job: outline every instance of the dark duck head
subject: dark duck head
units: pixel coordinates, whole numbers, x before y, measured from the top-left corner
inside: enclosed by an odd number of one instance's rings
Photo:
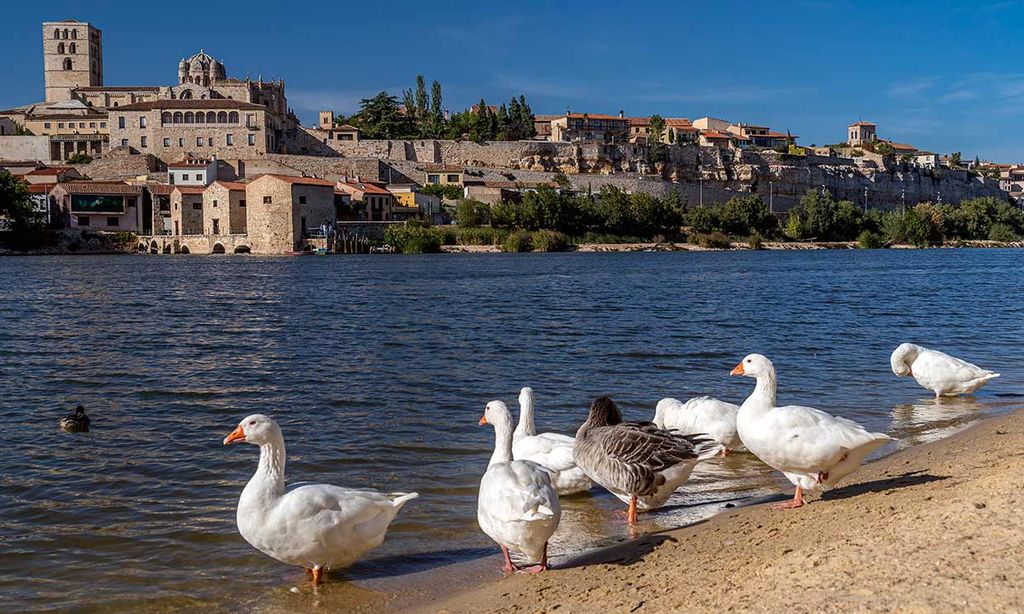
[[[586,424],[591,428],[617,425],[622,422],[622,416],[620,410],[612,399],[607,396],[603,396],[596,399],[591,406]]]
[[[61,419],[59,423],[59,429],[69,432],[88,432],[90,420],[86,414],[84,406],[78,405],[73,413],[69,414]]]

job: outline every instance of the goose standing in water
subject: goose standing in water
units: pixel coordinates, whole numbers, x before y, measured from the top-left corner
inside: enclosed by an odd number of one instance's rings
[[[479,421],[480,425],[492,424],[495,431],[495,448],[480,484],[478,500],[478,523],[483,531],[500,546],[505,560],[503,571],[510,572],[520,570],[532,572],[545,571],[548,567],[547,546],[560,521],[561,513],[558,496],[552,484],[549,472],[543,467],[531,461],[513,460],[512,447],[513,436],[511,415],[505,403],[492,400],[485,408],[484,416]],[[533,566],[521,569],[514,565],[510,556],[510,550],[522,554]]]
[[[736,429],[736,419],[740,406],[707,396],[701,396],[690,399],[684,403],[674,398],[665,398],[658,402],[653,422],[660,428],[677,431],[683,434],[704,434],[722,445],[722,456],[726,455],[731,451],[742,450],[743,446]]]
[[[732,370],[730,374],[756,378],[757,382],[754,390],[741,407],[737,419],[738,434],[746,448],[769,466],[782,472],[797,487],[793,500],[776,506],[778,508],[795,508],[804,505],[803,492],[832,486],[844,477],[854,472],[869,453],[895,439],[885,434],[869,432],[851,420],[831,415],[817,409],[799,406],[776,406],[776,374],[772,362],[761,354],[750,354]]]
[[[587,419],[577,432],[574,453],[574,461],[593,481],[603,486],[628,505],[627,520],[631,526],[637,523],[637,510],[651,510],[662,506],[674,491],[686,481],[697,463],[720,453],[722,446],[701,435],[686,435],[663,429],[650,422],[622,422],[622,416],[616,404],[609,397],[600,397],[593,402]]]
[[[574,438],[556,433],[537,433],[534,423],[534,394],[531,387],[523,387],[519,397],[519,421],[513,434],[513,457],[517,460],[529,460],[541,465],[551,473],[553,486],[560,497],[587,491],[592,487],[592,482],[573,461]]]
[[[324,568],[343,568],[351,565],[367,552],[382,543],[389,526],[403,505],[419,495],[415,493],[382,493],[323,484],[299,483],[286,492],[284,475],[286,455],[283,435],[277,423],[267,415],[255,414],[247,417],[223,440],[224,445],[242,442],[260,446],[260,456],[257,470],[241,493],[237,510],[237,524],[240,535],[254,548],[284,563],[305,567],[315,586],[321,582]]]
[[[67,415],[59,421],[59,428],[64,431],[69,432],[89,432],[90,418],[85,414],[85,409],[82,405],[78,405],[73,413]]]
[[[992,372],[939,351],[932,350],[910,343],[903,343],[894,350],[890,359],[892,372],[898,376],[912,376],[920,386],[934,392],[936,396],[952,396],[972,393],[990,380],[999,377],[998,373]]]

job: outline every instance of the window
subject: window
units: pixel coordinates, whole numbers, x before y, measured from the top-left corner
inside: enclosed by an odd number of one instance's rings
[[[192,205],[193,210],[202,210],[202,204],[201,202],[200,202],[193,203],[193,207]]]
[[[219,223],[219,219],[212,219],[212,234],[217,235],[221,234],[220,233]]]
[[[77,218],[78,225],[81,226],[89,226],[90,224],[90,219],[88,216],[80,215]]]
[[[459,176],[454,174],[451,174],[447,175],[447,181],[450,183],[457,183],[459,180]]]
[[[92,128],[96,128],[96,122],[89,122],[89,127]]]
[[[62,121],[61,123],[58,123],[58,128],[62,128],[61,129],[65,127],[65,125]]]
[[[60,31],[58,30],[54,30],[54,34],[53,38],[55,39],[59,39],[60,37]]]
[[[57,51],[60,55],[65,53],[65,46],[63,42],[59,42],[57,47]]]
[[[215,207],[219,206],[218,205],[218,201],[217,200],[213,200],[212,202],[212,206]]]
[[[118,119],[118,128],[123,130],[126,126],[126,118],[123,116],[119,116]]]
[[[106,122],[100,122],[100,128],[106,128]]]
[[[171,142],[170,138],[164,138],[163,141],[163,147],[170,147],[171,143]]]
[[[144,129],[147,125],[147,118],[144,116],[140,116],[139,119],[139,127]]]
[[[255,126],[255,121],[256,115],[251,113],[247,115],[246,123],[247,127],[251,127]]]
[[[300,196],[299,199],[299,204],[306,204],[307,201],[306,196]]]
[[[148,145],[148,139],[146,136],[142,136],[141,139],[141,147],[145,149]]]
[[[226,145],[231,146],[233,145],[233,135],[231,134],[227,134],[226,137]]]
[[[128,147],[129,145],[129,140],[127,139],[121,139],[121,146],[124,147]]]
[[[440,183],[440,176],[438,175],[428,175],[428,182],[432,184],[436,184]]]
[[[73,69],[73,65],[72,60],[71,58],[65,58],[63,64],[63,69],[67,71],[69,71]]]
[[[80,122],[79,124],[79,128],[85,128],[85,122]]]
[[[77,30],[71,30],[71,38],[73,39],[77,39]]]
[[[47,122],[44,123],[44,128],[47,129],[51,128],[51,123]]]
[[[248,134],[248,145],[250,146],[254,146],[255,144],[255,134]]]
[[[187,181],[189,180],[189,176],[187,173],[183,173],[182,175],[182,179],[183,181]]]
[[[264,196],[263,199],[263,203],[266,204],[271,204],[272,202],[272,197],[270,196]]]
[[[119,218],[115,216],[110,216],[112,217],[107,217],[106,224],[109,227],[115,227],[119,225]]]
[[[204,141],[203,137],[197,137],[196,142],[196,146],[198,147],[202,147],[204,142]]]
[[[214,143],[213,144],[213,139],[214,138],[210,137],[208,139],[208,146],[213,147]]]
[[[246,208],[246,201],[245,199],[241,199],[239,202],[239,208]]]
[[[178,147],[184,147],[184,138],[179,138],[178,141]]]
[[[76,54],[76,44],[72,42],[69,46],[69,53],[72,54]]]

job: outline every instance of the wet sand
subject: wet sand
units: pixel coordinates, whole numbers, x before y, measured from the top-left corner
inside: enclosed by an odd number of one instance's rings
[[[423,592],[391,599],[388,610],[419,613],[636,612],[777,612],[785,609],[796,612],[958,612],[1024,611],[1024,522],[1019,511],[1024,497],[1024,410],[1009,415],[987,420],[948,439],[911,448],[868,465],[827,494],[811,496],[809,505],[796,510],[775,510],[762,504],[724,513],[707,522],[677,530],[651,534],[562,563],[560,568],[538,576],[516,575],[500,579],[500,556],[478,561],[492,579],[479,586],[448,597],[443,588],[432,601],[422,602]]]

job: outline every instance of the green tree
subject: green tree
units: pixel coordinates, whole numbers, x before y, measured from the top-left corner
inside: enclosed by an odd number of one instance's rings
[[[418,122],[426,122],[428,115],[429,100],[426,88],[425,80],[422,75],[417,75],[416,80],[415,105],[415,116]]]
[[[457,202],[455,213],[455,219],[457,224],[461,227],[478,227],[490,223],[490,206],[485,203],[479,201],[468,199],[462,199]]]
[[[432,132],[431,136],[437,137],[441,136],[444,126],[444,117],[442,93],[442,88],[440,83],[436,80],[432,82],[431,93],[431,102],[430,110],[432,125]]]
[[[409,116],[400,114],[397,99],[383,90],[375,96],[361,101],[361,108],[358,114],[350,118],[350,122],[360,129],[366,138],[373,139],[390,139],[407,138],[412,136],[411,123]]]
[[[829,192],[824,193],[811,189],[802,198],[800,204],[790,210],[785,232],[794,239],[815,239],[821,241],[841,241],[855,239],[861,228],[862,212],[850,201],[835,201]]]
[[[0,170],[0,217],[6,218],[10,229],[15,236],[40,225],[40,221],[34,210],[27,185],[6,170]]]
[[[651,162],[656,163],[664,162],[666,158],[667,148],[662,139],[666,126],[665,120],[659,115],[655,114],[650,117],[649,134],[649,149]]]

